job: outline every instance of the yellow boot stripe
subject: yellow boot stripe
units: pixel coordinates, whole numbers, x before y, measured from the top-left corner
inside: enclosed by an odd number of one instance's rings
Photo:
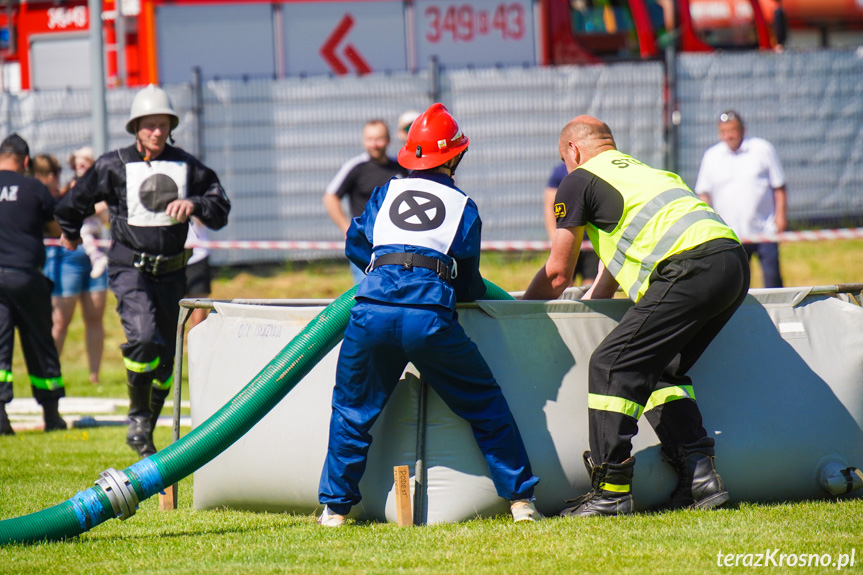
[[[630,492],[631,486],[627,484],[614,484],[602,482],[599,487],[604,490],[619,493],[626,493]]]
[[[173,381],[173,373],[166,382],[161,382],[157,379],[154,379],[152,384],[154,388],[163,389],[161,390],[166,390],[170,389]]]

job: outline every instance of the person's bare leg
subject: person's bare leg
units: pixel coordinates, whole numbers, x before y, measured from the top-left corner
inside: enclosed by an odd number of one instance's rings
[[[192,312],[187,323],[189,329],[194,327],[206,319],[209,313],[209,310],[197,308],[192,311]]]
[[[77,297],[62,297],[54,296],[52,299],[52,335],[59,356],[63,349],[69,326],[73,316],[76,304]]]
[[[89,381],[93,384],[99,384],[99,374],[104,345],[105,333],[103,320],[107,299],[107,291],[100,291],[81,294],[82,310],[82,316],[85,327],[85,333],[89,370]]]

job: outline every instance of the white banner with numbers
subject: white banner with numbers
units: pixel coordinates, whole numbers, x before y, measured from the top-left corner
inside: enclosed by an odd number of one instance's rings
[[[426,68],[431,57],[435,56],[443,66],[461,67],[466,66],[520,65],[524,64],[533,65],[537,64],[534,18],[531,0],[416,0],[414,5],[417,63],[419,68]]]

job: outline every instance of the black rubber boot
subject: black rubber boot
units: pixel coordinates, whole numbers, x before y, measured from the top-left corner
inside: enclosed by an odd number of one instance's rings
[[[163,408],[166,398],[170,394],[170,389],[163,389],[153,386],[150,403],[151,414],[149,419],[149,423],[151,431],[151,438],[155,430],[159,416]],[[154,447],[154,454],[155,452],[155,445]]]
[[[5,410],[5,403],[0,402],[0,436],[7,435],[16,435],[9,421],[8,416]]]
[[[706,437],[693,443],[680,445],[675,449],[662,448],[662,458],[674,468],[678,475],[678,483],[668,502],[661,506],[656,510],[669,510],[685,508],[700,509],[711,509],[724,504],[730,499],[724,483],[715,468],[714,439]]]
[[[152,438],[152,428],[150,424],[151,412],[150,404],[151,398],[151,384],[136,386],[128,386],[128,390],[130,399],[129,416],[130,421],[127,433],[126,443],[143,458],[153,454],[156,450]]]
[[[67,424],[58,413],[58,404],[59,400],[53,400],[42,403],[44,423],[44,431],[47,432],[67,429]]]
[[[631,488],[635,459],[631,457],[619,464],[603,463],[599,466],[595,465],[590,456],[590,452],[586,451],[583,456],[585,464],[591,479],[592,490],[578,499],[566,502],[574,502],[574,506],[565,509],[559,514],[564,517],[584,516],[612,516],[633,513],[634,506]]]

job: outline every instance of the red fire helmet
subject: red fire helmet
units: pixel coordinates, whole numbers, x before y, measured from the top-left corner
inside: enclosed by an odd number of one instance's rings
[[[398,163],[407,169],[416,170],[428,169],[440,166],[466,149],[470,140],[463,134],[456,121],[442,103],[434,103],[411,124],[406,143],[398,155]]]

